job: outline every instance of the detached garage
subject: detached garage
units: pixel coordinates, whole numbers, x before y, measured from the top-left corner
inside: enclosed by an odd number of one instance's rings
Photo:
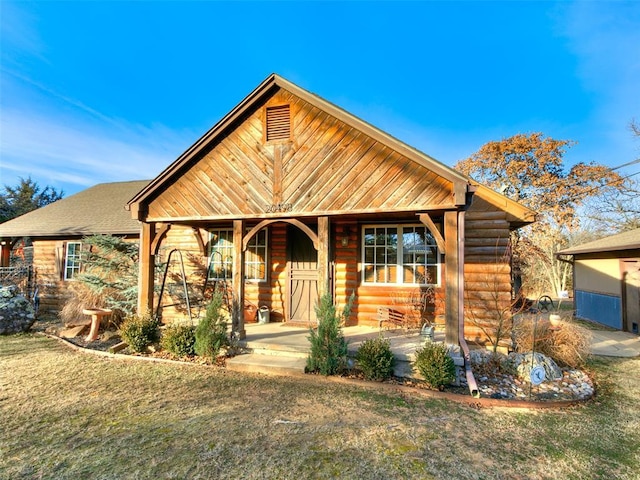
[[[601,323],[614,328],[638,334],[640,322],[640,228],[560,251],[557,256],[573,258],[573,271],[574,299],[577,316]]]

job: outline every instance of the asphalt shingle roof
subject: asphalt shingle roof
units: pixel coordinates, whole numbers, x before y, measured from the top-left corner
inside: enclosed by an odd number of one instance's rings
[[[126,203],[150,182],[148,180],[99,184],[11,220],[0,224],[0,237],[59,237],[82,236],[96,234],[136,234],[140,232],[140,222],[131,218],[131,213],[125,209]]]
[[[587,243],[578,246],[567,248],[557,253],[559,254],[570,255],[603,252],[607,252],[625,250],[640,249],[640,229],[635,229]]]

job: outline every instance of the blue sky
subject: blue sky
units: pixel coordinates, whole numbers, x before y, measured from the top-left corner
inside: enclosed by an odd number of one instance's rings
[[[627,128],[632,119],[640,120],[640,2],[533,2],[154,2],[150,1],[18,2],[0,0],[0,185],[13,185],[29,175],[42,186],[50,185],[70,195],[96,183],[154,178],[273,71],[450,166],[479,149],[484,143],[520,133],[540,131],[554,138],[578,141],[566,156],[566,164],[594,161],[615,167],[640,157],[640,144]],[[626,175],[640,170],[637,163],[622,170]]]

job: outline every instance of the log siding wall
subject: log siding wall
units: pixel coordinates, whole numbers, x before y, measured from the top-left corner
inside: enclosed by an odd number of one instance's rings
[[[481,342],[486,339],[482,328],[492,330],[491,325],[498,321],[501,315],[508,318],[510,312],[512,289],[510,247],[510,229],[506,213],[477,198],[470,209],[466,214],[464,279],[465,283],[465,338]]]
[[[57,240],[34,240],[32,244],[33,246],[33,263],[35,274],[35,280],[38,290],[38,295],[40,300],[39,309],[39,317],[46,318],[56,317],[66,302],[71,296],[70,285],[73,281],[66,281],[62,280],[62,271],[59,270],[58,256],[63,254],[64,242]]]
[[[464,282],[465,286],[465,336],[471,340],[484,340],[484,335],[479,325],[486,326],[496,318],[496,310],[508,308],[511,300],[511,275],[509,253],[509,226],[506,213],[478,200],[466,214]],[[419,287],[387,285],[364,285],[361,280],[361,240],[360,225],[356,220],[336,220],[331,223],[332,278],[336,303],[340,310],[347,303],[350,295],[355,291],[356,301],[347,325],[364,325],[377,326],[377,310],[379,306],[389,306],[410,312],[411,308],[401,304],[402,300],[421,295]],[[246,281],[245,286],[246,303],[255,309],[263,305],[270,308],[272,322],[283,322],[287,315],[288,281],[286,238],[288,226],[276,223],[268,227],[268,268],[266,281]],[[70,281],[63,281],[56,265],[56,248],[61,252],[64,242],[57,240],[35,240],[34,245],[34,265],[40,293],[40,310],[42,315],[56,315],[70,296]],[[165,260],[170,249],[177,248],[182,252],[191,289],[201,290],[208,258],[202,255],[192,228],[174,225],[161,243],[158,261]],[[444,312],[444,283],[447,278],[443,261],[441,273],[441,283],[435,290],[424,317],[438,324]],[[187,317],[184,307],[165,307],[162,313],[164,322],[184,321]],[[208,231],[200,228],[199,233],[204,243],[208,242]],[[348,235],[347,246],[342,246],[342,237]],[[162,279],[161,275],[156,280],[158,288]]]

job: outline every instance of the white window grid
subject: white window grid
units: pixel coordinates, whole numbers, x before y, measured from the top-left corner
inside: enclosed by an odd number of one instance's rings
[[[439,285],[441,265],[440,258],[435,239],[427,227],[419,224],[392,224],[382,225],[363,225],[362,230],[362,253],[363,275],[363,284],[400,285]]]
[[[233,239],[233,229],[217,229],[210,231],[209,272],[209,278],[212,280],[232,280],[232,272],[234,256]],[[267,233],[266,229],[262,229],[250,239],[245,254],[245,279],[260,281],[266,280],[267,264]]]
[[[74,279],[76,275],[80,272],[81,266],[81,262],[82,242],[67,242],[66,247],[65,255],[64,280],[70,280]]]

